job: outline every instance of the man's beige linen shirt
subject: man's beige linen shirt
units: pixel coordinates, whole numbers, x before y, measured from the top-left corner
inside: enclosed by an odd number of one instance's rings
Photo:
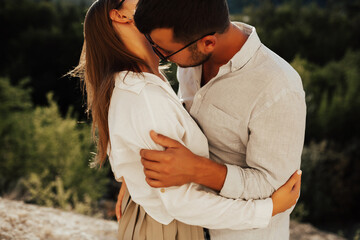
[[[258,199],[268,197],[278,188],[300,167],[301,155],[304,140],[306,109],[304,92],[300,76],[289,64],[261,43],[254,27],[241,23],[233,23],[249,36],[243,47],[228,63],[221,67],[217,75],[204,86],[200,87],[202,67],[186,68],[178,68],[178,78],[180,83],[179,96],[208,139],[211,159],[217,162],[226,163],[228,173],[220,195],[230,198],[239,199]],[[291,209],[274,217],[267,228],[238,231],[224,229],[224,230],[210,230],[212,240],[223,239],[266,240],[284,240],[289,239],[289,217]]]

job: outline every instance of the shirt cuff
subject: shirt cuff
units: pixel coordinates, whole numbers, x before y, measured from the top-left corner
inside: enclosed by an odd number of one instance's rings
[[[273,202],[271,198],[267,198],[261,201],[256,201],[256,206],[254,209],[256,218],[255,219],[256,223],[258,228],[264,228],[268,226],[272,217],[273,206]]]
[[[223,186],[220,192],[220,195],[224,197],[236,199],[240,198],[243,193],[244,189],[244,179],[242,175],[238,169],[238,166],[231,165],[227,164],[225,164],[227,168],[227,173],[225,181]]]

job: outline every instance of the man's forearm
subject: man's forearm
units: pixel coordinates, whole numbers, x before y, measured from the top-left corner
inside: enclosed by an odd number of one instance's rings
[[[228,183],[226,189],[223,189],[227,176],[228,172],[228,168],[224,164],[220,164],[213,161],[204,157],[196,156],[197,158],[194,171],[192,178],[192,182],[205,186],[219,192],[223,190],[223,196],[236,199],[243,197],[246,199],[257,199],[269,197],[275,189],[269,183],[263,173],[262,173],[256,169],[243,169],[238,166],[231,166],[235,172],[240,172],[237,174],[232,173],[229,180],[237,180],[231,182],[231,184]],[[257,180],[254,182],[250,182],[246,183],[245,175],[248,178]],[[230,184],[232,189],[228,189]],[[231,194],[226,194],[230,190]]]
[[[217,163],[209,159],[202,157],[198,156],[197,155],[198,159],[196,162],[195,169],[195,173],[193,177],[192,182],[205,186],[212,189],[216,191],[220,191],[222,188],[224,184],[226,178],[227,172],[227,168],[225,165]]]

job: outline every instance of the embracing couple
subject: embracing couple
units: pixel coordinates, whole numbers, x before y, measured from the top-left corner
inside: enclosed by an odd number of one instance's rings
[[[184,240],[209,238],[213,239],[278,240],[289,239],[289,215],[298,198],[300,190],[300,161],[304,138],[306,108],[303,88],[299,75],[289,64],[262,44],[254,27],[243,23],[230,21],[226,0],[97,0],[88,10],[84,24],[84,46],[79,65],[72,71],[85,81],[88,105],[98,137],[98,148],[97,159],[101,165],[108,157],[116,180],[124,179],[119,196],[119,239]],[[179,94],[175,94],[165,77],[159,70],[159,59],[178,63]]]

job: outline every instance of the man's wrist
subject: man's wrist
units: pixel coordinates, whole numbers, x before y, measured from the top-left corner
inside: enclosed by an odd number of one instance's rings
[[[227,173],[227,168],[225,165],[217,163],[211,160],[204,157],[197,156],[197,160],[195,166],[195,175],[194,173],[192,182],[194,182],[198,184],[203,185],[217,191],[221,190],[225,181]]]
[[[206,161],[206,158],[200,157],[202,156],[195,155],[194,165],[193,172],[191,174],[191,182],[193,182],[199,184],[200,180],[202,178],[203,172],[201,171],[204,171],[203,167],[205,163],[204,161]]]

